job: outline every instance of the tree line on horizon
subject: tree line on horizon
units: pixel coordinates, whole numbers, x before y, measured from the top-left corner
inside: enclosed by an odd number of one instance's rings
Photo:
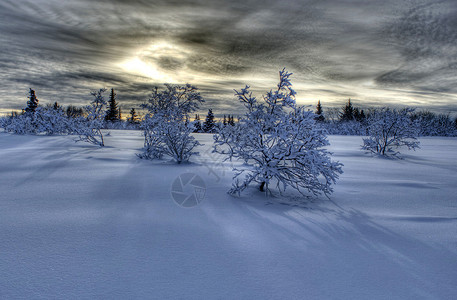
[[[338,135],[366,135],[367,130],[366,125],[367,117],[375,108],[362,109],[354,105],[350,98],[340,110],[332,107],[326,111],[319,99],[314,111],[316,121],[319,126],[323,126],[329,134]],[[84,118],[88,116],[87,106],[81,107],[70,105],[63,107],[57,102],[42,107],[39,103],[35,90],[30,88],[27,106],[19,113],[14,111],[8,116],[0,118],[0,127],[7,131],[16,133],[31,134],[37,133],[33,124],[29,124],[25,130],[17,130],[7,124],[11,124],[13,119],[21,115],[33,113],[39,108],[40,114],[46,113],[52,115],[51,108],[55,115],[72,119]],[[411,114],[411,118],[416,122],[419,129],[419,136],[457,136],[457,116],[453,121],[449,114],[439,114],[426,110],[418,111],[414,110]],[[121,109],[117,100],[114,88],[111,88],[108,101],[103,116],[102,129],[141,129],[141,124],[144,117],[139,116],[135,107],[131,108],[126,118],[123,120]],[[228,125],[233,126],[239,120],[233,115],[225,115],[217,121],[211,107],[203,121],[198,113],[192,121],[188,120],[194,126],[193,133],[215,133],[218,127]],[[66,131],[61,128],[56,130],[47,130],[44,134],[56,134],[60,131]],[[36,122],[35,127],[39,125],[40,122]],[[49,115],[43,118],[49,119]]]
[[[338,135],[367,135],[369,130],[367,122],[368,118],[382,108],[372,108],[364,109],[354,106],[350,98],[343,107],[336,111],[331,112],[332,118],[327,118],[324,110],[319,100],[316,106],[315,117],[316,122],[325,128],[329,134]],[[427,110],[417,111],[413,108],[406,107],[398,111],[409,110],[409,117],[418,131],[418,136],[457,136],[457,116],[453,121],[449,114],[438,114]]]
[[[194,120],[190,119],[205,101],[195,86],[166,84],[162,91],[157,87],[153,90],[147,102],[140,106],[147,113],[140,119],[136,114],[135,108],[131,108],[130,115],[124,122],[113,88],[105,101],[106,88],[91,92],[93,99],[85,108],[70,106],[64,110],[57,102],[52,105],[40,106],[34,90],[30,89],[27,105],[22,113],[0,118],[0,129],[17,134],[76,135],[78,140],[104,147],[104,129],[139,129],[143,131],[144,145],[142,152],[137,154],[141,159],[161,159],[168,156],[178,163],[188,161],[191,156],[199,154],[195,150],[200,144],[191,133],[206,132],[214,135],[213,152],[244,161],[245,167],[236,170],[231,193],[238,194],[253,183],[258,183],[260,190],[268,193],[274,183],[280,191],[289,186],[301,192],[305,190],[314,194],[331,194],[331,186],[342,172],[342,164],[330,160],[331,153],[323,148],[329,144],[326,134],[362,135],[362,149],[378,155],[395,156],[399,153],[398,148],[403,147],[414,150],[419,148],[418,135],[431,135],[457,136],[457,121],[452,121],[449,116],[427,112],[416,112],[413,108],[396,109],[387,107],[363,109],[354,106],[350,99],[338,112],[337,117],[326,116],[325,110],[319,100],[315,111],[295,103],[295,92],[289,79],[292,74],[284,70],[279,72],[280,80],[276,90],[269,91],[259,100],[252,96],[248,86],[240,90],[235,90],[236,96],[247,112],[242,117],[226,116],[217,123],[211,108],[202,124],[197,113]]]
[[[139,116],[135,107],[131,108],[127,117],[123,120],[121,109],[117,100],[114,88],[111,88],[109,97],[105,111],[103,129],[139,129],[143,118]],[[224,114],[222,118],[218,121],[215,116],[212,109],[208,109],[208,112],[203,123],[199,114],[195,114],[194,120],[192,122],[195,128],[193,132],[196,133],[214,133],[217,126],[233,126],[237,120],[234,115],[228,114],[229,115]],[[52,109],[59,112],[63,116],[73,119],[88,116],[87,107],[79,107],[71,104],[63,108],[57,101],[52,104],[45,105],[44,110]],[[12,111],[10,115],[5,118],[7,119],[15,118],[21,115],[33,113],[34,115],[38,107],[40,106],[35,90],[29,88],[29,95],[26,108],[22,109],[22,112]]]

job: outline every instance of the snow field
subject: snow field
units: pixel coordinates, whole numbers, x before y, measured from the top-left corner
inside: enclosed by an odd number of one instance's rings
[[[421,138],[421,149],[414,152],[403,152],[403,160],[373,157],[359,149],[363,139],[353,136],[331,136],[329,149],[345,167],[330,200],[324,197],[304,199],[293,191],[267,199],[253,187],[237,198],[225,194],[231,185],[231,162],[222,163],[219,155],[211,153],[212,136],[207,134],[194,135],[204,146],[199,147],[201,157],[192,157],[191,163],[178,165],[168,161],[144,161],[135,156],[143,145],[142,132],[111,130],[104,148],[74,141],[72,136],[22,136],[0,133],[0,299],[59,298],[72,299],[115,298],[119,299],[170,298],[204,299],[456,299],[457,292],[457,138]],[[173,201],[170,192],[171,184],[176,177],[185,172],[198,174],[207,186],[205,199],[198,207],[182,208]]]

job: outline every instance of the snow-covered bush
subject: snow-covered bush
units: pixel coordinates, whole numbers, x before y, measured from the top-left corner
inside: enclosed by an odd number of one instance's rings
[[[17,134],[44,134],[48,135],[63,134],[68,134],[69,130],[68,119],[63,111],[59,108],[37,106],[33,112],[31,111],[7,117],[3,123],[3,127],[5,131]]]
[[[29,91],[29,99],[27,102],[27,107],[23,110],[22,114],[13,114],[4,121],[2,125],[5,131],[10,132],[16,134],[37,134],[37,127],[35,121],[35,112],[38,106],[39,101],[36,97],[35,91],[31,89]]]
[[[128,126],[132,124],[131,123],[127,121],[122,120],[114,121],[106,121],[106,118],[104,124],[103,128],[106,129],[123,130],[131,128],[133,128],[133,126]]]
[[[228,155],[227,159],[235,158],[243,160],[246,167],[242,169],[235,169],[234,183],[229,193],[238,194],[255,181],[260,184],[260,190],[268,193],[270,185],[275,183],[280,192],[289,186],[302,193],[306,190],[314,194],[330,194],[333,190],[331,186],[342,172],[342,163],[331,161],[330,157],[331,153],[322,148],[329,144],[324,130],[318,128],[315,123],[316,114],[295,105],[295,93],[289,79],[291,74],[283,70],[279,72],[280,80],[276,90],[268,92],[263,98],[262,103],[253,97],[248,85],[240,91],[236,91],[236,95],[248,111],[235,125],[222,127],[214,137],[215,143],[213,147],[214,152]],[[244,179],[240,182],[239,178],[240,174],[245,174]]]
[[[33,120],[34,119],[32,114],[20,114],[18,115],[14,115],[7,117],[3,123],[3,127],[6,132],[8,132],[16,134],[36,134],[36,127]]]
[[[198,109],[200,103],[204,102],[197,88],[188,84],[183,86],[166,84],[164,90],[160,91],[156,87],[147,104],[142,105],[143,108],[149,110],[141,124],[145,137],[143,153],[139,154],[139,157],[149,159],[161,158],[165,155],[170,157],[178,163],[188,161],[191,156],[198,153],[193,150],[199,143],[191,134],[194,130],[194,126],[189,121],[189,114]]]
[[[409,150],[419,148],[419,141],[417,141],[418,131],[418,123],[412,120],[411,115],[414,110],[409,108],[399,110],[383,107],[385,108],[374,109],[370,112],[367,120],[369,137],[363,139],[362,149],[383,155],[395,155],[399,153],[399,151],[393,151],[405,145]]]
[[[64,134],[68,134],[69,130],[69,121],[63,110],[59,107],[38,107],[34,114],[34,121],[37,133],[44,133],[48,135]]]
[[[419,136],[456,136],[457,132],[453,122],[449,114],[436,114],[432,112],[428,111],[421,111],[413,114],[412,119],[418,122],[419,128]]]
[[[365,121],[361,122],[354,120],[350,121],[330,121],[318,122],[317,125],[326,130],[328,134],[335,135],[366,135],[366,126]]]
[[[34,90],[30,89],[29,94],[29,99],[27,102],[27,106],[21,114],[13,113],[8,117],[4,118],[0,125],[5,131],[17,134],[45,134],[49,135],[60,134],[66,134],[69,132],[68,119],[66,115],[57,102],[53,106],[49,105],[45,107],[39,106],[37,97]]]
[[[0,116],[0,129],[5,129],[6,125],[7,127],[8,121],[8,117],[6,116]]]
[[[105,112],[104,108],[106,104],[103,94],[107,89],[100,89],[100,90],[92,92],[91,95],[94,96],[94,100],[85,109],[87,113],[87,116],[82,116],[72,119],[72,123],[73,133],[79,135],[79,141],[83,141],[91,143],[100,146],[104,146],[104,140],[102,130],[104,123]]]

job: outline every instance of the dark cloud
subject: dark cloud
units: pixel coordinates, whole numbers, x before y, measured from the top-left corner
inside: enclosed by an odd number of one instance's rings
[[[166,70],[173,70],[171,71],[177,70],[183,67],[184,62],[180,60],[170,56],[163,56],[159,58],[157,62],[160,67]]]
[[[389,41],[402,57],[401,64],[394,69],[386,72],[376,78],[376,82],[383,86],[398,86],[407,87],[413,90],[441,93],[456,93],[457,89],[454,84],[456,77],[455,68],[457,61],[457,6],[455,2],[440,2],[423,3],[415,6],[405,11],[400,18],[388,25],[385,32]]]
[[[398,1],[328,0],[239,1],[205,0],[184,1],[108,0],[99,1],[81,0],[70,1],[50,0],[3,0],[0,5],[0,107],[10,109],[19,107],[29,87],[35,88],[42,98],[78,104],[86,103],[90,90],[102,87],[115,87],[127,106],[144,101],[152,86],[168,81],[190,82],[200,87],[207,100],[207,105],[226,113],[240,108],[232,92],[246,84],[252,85],[255,92],[261,93],[275,85],[278,70],[285,67],[294,72],[293,81],[304,104],[320,99],[328,103],[338,103],[350,96],[363,103],[409,103],[429,107],[436,105],[454,110],[457,90],[455,83],[457,59],[457,5],[455,1],[409,0]],[[136,64],[125,67],[122,63],[137,58]]]
[[[198,55],[194,55],[189,57],[186,65],[192,70],[199,72],[203,72],[209,74],[236,74],[240,73],[249,68],[241,63],[238,63],[236,59],[228,59],[223,57],[213,56]]]
[[[436,3],[434,4],[421,5],[411,9],[404,14],[401,19],[394,23],[388,28],[388,32],[394,40],[393,41],[407,60],[413,60],[428,57],[436,57],[444,55],[449,58],[455,58],[456,54],[457,32],[457,7]]]
[[[376,78],[376,81],[380,83],[398,85],[408,85],[412,82],[416,82],[425,78],[429,75],[425,73],[415,73],[400,69],[399,69],[387,72]]]

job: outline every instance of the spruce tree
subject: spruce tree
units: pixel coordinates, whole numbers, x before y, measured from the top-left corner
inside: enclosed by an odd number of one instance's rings
[[[235,125],[234,119],[233,115],[229,115],[228,121],[228,125],[233,126]]]
[[[227,119],[225,114],[224,113],[223,120],[223,125],[226,126],[227,124]],[[230,118],[230,115],[229,116]]]
[[[80,107],[72,106],[74,105],[69,105],[66,110],[66,114],[68,117],[75,118],[84,116],[84,109]]]
[[[316,115],[315,120],[321,122],[323,122],[325,119],[320,101],[319,99],[318,102],[318,103],[316,107],[316,111],[315,113]]]
[[[108,102],[108,108],[106,112],[105,119],[107,121],[115,122],[120,120],[119,116],[120,116],[118,105],[115,98],[117,96],[116,95],[113,88],[112,87]]]
[[[200,121],[200,117],[197,113],[195,116],[194,127],[194,131],[192,132],[197,133],[202,132],[202,126]]]
[[[128,119],[130,123],[137,123],[138,121],[138,117],[136,113],[135,108],[132,108],[130,111],[130,117]]]
[[[354,108],[353,112],[353,116],[356,121],[359,121],[360,119],[360,111],[358,107],[357,107],[355,108]]]
[[[366,118],[363,108],[360,112],[360,121],[364,121]]]
[[[366,117],[364,111],[359,109],[359,108],[355,107],[357,108],[354,108],[353,118],[357,121],[360,122],[364,121],[364,120]]]
[[[340,116],[340,121],[350,121],[354,119],[354,107],[353,107],[350,99],[349,99],[342,112]]]
[[[213,133],[215,128],[214,116],[212,110],[213,109],[209,109],[204,123],[203,124],[203,130],[204,132]]]
[[[36,96],[35,91],[30,88],[29,95],[29,99],[27,102],[27,106],[25,110],[25,112],[31,114],[35,113],[37,106],[38,108],[38,103],[39,101]]]

